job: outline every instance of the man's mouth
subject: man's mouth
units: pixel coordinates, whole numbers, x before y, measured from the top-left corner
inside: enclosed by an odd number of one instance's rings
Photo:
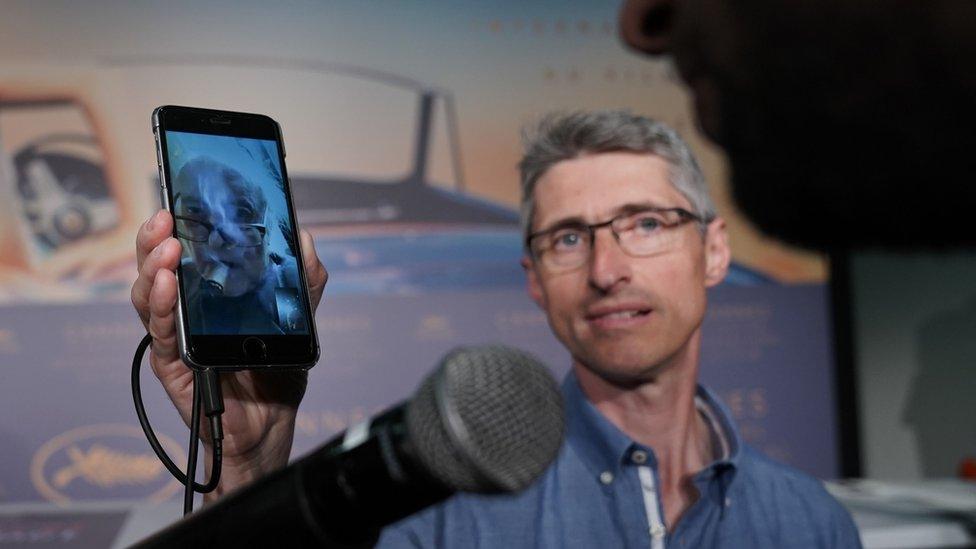
[[[216,258],[210,258],[210,260],[204,264],[200,274],[203,279],[204,289],[212,295],[223,295],[228,280],[234,272],[237,272],[241,266],[239,262],[223,260]]]
[[[650,313],[650,310],[634,310],[632,311],[624,311],[620,312],[612,313],[598,317],[596,318],[616,319],[629,318],[633,318],[639,316],[643,316]]]
[[[627,328],[641,323],[648,318],[653,309],[649,307],[641,306],[628,307],[626,306],[617,306],[619,307],[596,308],[587,312],[585,317],[588,323],[600,329]]]

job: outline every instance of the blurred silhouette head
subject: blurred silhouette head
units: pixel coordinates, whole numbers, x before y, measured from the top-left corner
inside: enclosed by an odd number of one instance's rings
[[[763,230],[807,247],[828,248],[864,245],[925,246],[975,243],[976,236],[965,220],[976,199],[976,187],[965,182],[976,169],[976,156],[969,151],[976,135],[976,38],[971,22],[976,20],[976,3],[959,0],[822,0],[814,3],[797,0],[627,0],[620,13],[620,36],[635,50],[651,55],[672,54],[681,76],[691,89],[698,119],[703,131],[727,151],[731,164],[734,195],[739,205]]]

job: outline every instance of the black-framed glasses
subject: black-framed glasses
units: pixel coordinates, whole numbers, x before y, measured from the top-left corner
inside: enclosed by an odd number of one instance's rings
[[[526,248],[550,271],[568,271],[579,267],[586,263],[592,250],[596,230],[608,226],[624,253],[636,257],[643,257],[670,251],[680,240],[680,235],[673,229],[690,221],[704,223],[704,219],[682,208],[643,208],[638,210],[622,214],[601,223],[589,224],[578,222],[563,223],[551,228],[531,234],[526,238]]]
[[[195,218],[175,215],[176,232],[179,237],[190,241],[204,243],[209,241],[212,232],[216,230],[225,241],[232,242],[235,246],[244,247],[255,247],[262,244],[267,230],[264,224],[248,223],[227,223],[220,227],[216,227],[211,223]]]

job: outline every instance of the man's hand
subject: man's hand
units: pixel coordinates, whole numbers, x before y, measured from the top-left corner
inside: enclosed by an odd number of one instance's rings
[[[286,464],[291,450],[297,408],[304,394],[307,377],[305,372],[268,372],[243,371],[221,374],[221,384],[225,406],[222,418],[224,435],[222,476],[218,488],[209,499],[250,481]],[[150,359],[152,369],[187,424],[191,415],[193,372],[181,360],[177,346],[175,316],[177,289],[175,270],[180,261],[181,245],[172,235],[173,219],[167,211],[160,210],[140,228],[136,239],[138,275],[131,292],[132,302],[143,323],[153,338]],[[312,238],[307,232],[301,230],[301,246],[312,306],[316,309],[328,278],[327,271],[316,255]],[[212,454],[209,442],[209,429],[204,425],[200,430],[205,446],[208,464]]]

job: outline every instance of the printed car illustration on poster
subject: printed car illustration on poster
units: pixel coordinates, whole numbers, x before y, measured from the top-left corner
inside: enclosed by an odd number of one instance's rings
[[[131,235],[158,204],[152,145],[146,121],[153,107],[164,103],[208,106],[266,113],[277,119],[284,129],[292,190],[300,224],[315,236],[320,254],[331,270],[331,293],[419,293],[449,289],[521,285],[522,276],[518,261],[521,251],[517,209],[466,193],[455,100],[451,92],[394,74],[352,66],[283,59],[220,57],[194,60],[147,57],[106,59],[73,73],[83,74],[69,87],[70,78],[42,78],[42,85],[17,85],[8,77],[0,98],[0,191],[4,195],[0,244],[0,278],[4,283],[0,301],[115,299],[125,296],[133,276]],[[769,279],[749,269],[735,266],[728,282],[735,284],[766,283]],[[64,75],[64,68],[51,67],[52,74]],[[192,84],[207,80],[205,89]]]

